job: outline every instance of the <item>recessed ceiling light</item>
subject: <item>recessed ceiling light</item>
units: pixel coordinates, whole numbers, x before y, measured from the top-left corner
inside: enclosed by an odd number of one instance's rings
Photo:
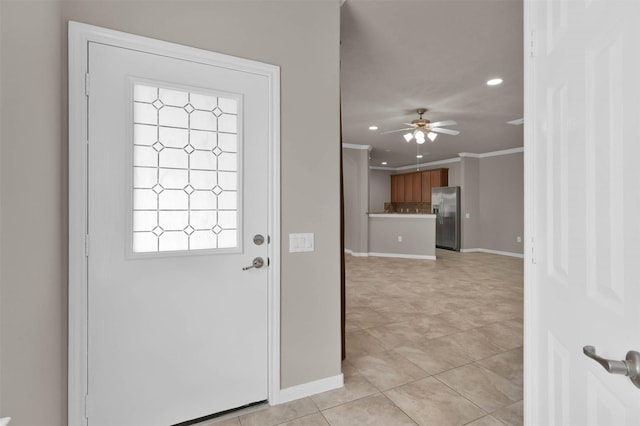
[[[416,154],[416,158],[420,159],[424,157],[423,156],[422,154],[418,154],[417,156]]]
[[[385,161],[381,162],[381,165],[385,165],[389,164]]]
[[[498,85],[502,83],[504,81],[500,78],[495,78],[488,80],[486,83],[487,85],[492,86]]]
[[[374,126],[369,126],[369,130],[375,131],[373,130],[378,130],[378,126],[372,125]]]

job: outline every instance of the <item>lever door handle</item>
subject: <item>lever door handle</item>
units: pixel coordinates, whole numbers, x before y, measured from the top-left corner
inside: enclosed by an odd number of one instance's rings
[[[244,271],[254,268],[258,269],[263,267],[264,265],[264,261],[261,257],[257,257],[255,258],[254,258],[252,263],[250,266],[244,267],[241,269]]]
[[[596,350],[594,346],[583,346],[583,353],[588,357],[593,359],[601,365],[608,373],[628,376],[636,387],[640,388],[640,353],[636,351],[628,351],[626,355],[626,359],[621,361],[611,360],[603,358],[596,354]]]

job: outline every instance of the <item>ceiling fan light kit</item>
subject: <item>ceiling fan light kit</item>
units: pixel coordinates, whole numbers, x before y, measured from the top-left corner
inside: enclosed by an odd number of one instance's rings
[[[458,135],[460,131],[443,128],[441,126],[457,125],[457,123],[452,120],[447,120],[433,123],[429,120],[422,117],[427,110],[426,108],[419,108],[415,111],[419,114],[419,118],[411,121],[411,123],[404,123],[412,127],[384,132],[382,134],[394,133],[395,132],[410,130],[409,132],[403,135],[404,138],[407,143],[414,139],[417,144],[424,144],[427,138],[432,142],[434,142],[438,135],[438,133],[442,133],[452,135]]]

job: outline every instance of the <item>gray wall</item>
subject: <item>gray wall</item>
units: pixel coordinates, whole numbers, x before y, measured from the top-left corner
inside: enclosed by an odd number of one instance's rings
[[[444,169],[448,169],[448,186],[461,186],[460,169],[461,162],[451,162],[453,163],[448,163],[420,168],[420,170],[428,170],[444,168]]]
[[[384,212],[384,203],[390,202],[390,175],[395,172],[388,170],[381,170],[371,169],[369,172],[369,212]]]
[[[276,1],[17,1],[0,1],[1,102],[0,197],[1,203],[0,292],[0,415],[13,415],[12,426],[66,425],[67,361],[67,222],[67,20],[74,20],[274,64],[281,66],[281,172],[282,242],[290,232],[315,232],[316,252],[290,255],[285,243],[282,252],[281,384],[283,388],[340,374],[339,177],[339,0],[320,0],[300,2]],[[323,125],[308,132],[308,116],[316,117]]]
[[[384,202],[390,202],[390,174],[408,173],[413,170],[404,170],[400,171],[392,170],[385,170],[371,169],[369,179],[369,212],[384,212]],[[423,167],[419,170],[429,170],[443,168],[448,169],[449,182],[449,186],[460,186],[460,162],[454,162],[452,163]]]
[[[517,237],[523,237],[524,227],[524,211],[523,152],[511,154],[480,158],[464,156],[460,157],[460,161],[421,168],[422,171],[440,168],[448,168],[449,186],[461,186],[461,249],[487,249],[519,254],[523,254],[523,243],[516,241]],[[382,211],[383,203],[390,200],[390,174],[402,173],[400,171],[370,170],[370,211]]]
[[[461,186],[462,242],[462,249],[487,249],[519,254],[523,254],[523,243],[516,241],[517,237],[523,237],[524,227],[524,187],[523,152],[482,158],[462,157],[460,165]],[[466,219],[466,213],[471,216]]]
[[[460,168],[461,164],[459,161],[455,163],[446,164],[439,167],[448,168],[448,186],[461,186]]]
[[[369,207],[369,198],[367,189],[369,186],[369,151],[365,149],[359,149],[343,148],[343,168],[344,196],[345,238],[345,249],[351,250],[355,253],[366,253],[368,249],[368,218],[367,214]]]
[[[479,166],[480,158],[462,157],[460,164],[461,207],[461,249],[482,248],[482,244],[480,240],[480,199],[482,195],[480,194],[479,171]]]
[[[524,227],[524,188],[523,153],[516,153],[507,155],[484,158],[480,159],[479,170],[480,194],[480,239],[482,248],[523,254],[523,243],[516,241],[517,237],[523,237]]]
[[[379,218],[373,217],[369,218],[369,252],[374,253],[405,254],[411,255],[430,256],[435,258],[435,218],[424,218],[412,217],[412,215],[396,215],[402,217],[394,218]],[[398,236],[402,236],[402,241],[398,242]]]

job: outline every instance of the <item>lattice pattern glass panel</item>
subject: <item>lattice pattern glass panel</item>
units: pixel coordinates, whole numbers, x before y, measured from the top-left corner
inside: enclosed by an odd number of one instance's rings
[[[237,192],[238,184],[238,106],[236,100],[178,90],[134,84],[133,189],[133,253],[139,253],[227,248],[238,248]]]

